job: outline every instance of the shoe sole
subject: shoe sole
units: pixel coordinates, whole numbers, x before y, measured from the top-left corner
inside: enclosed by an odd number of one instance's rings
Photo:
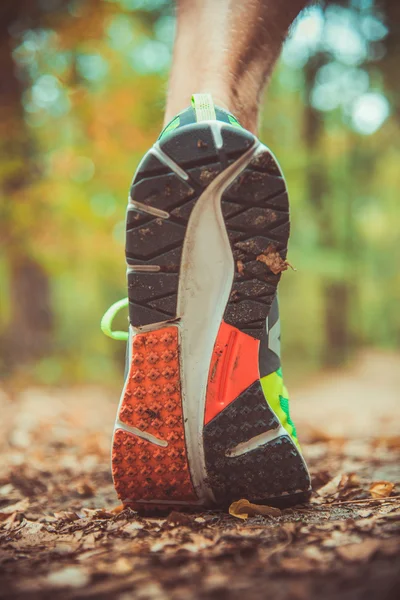
[[[301,453],[268,404],[260,384],[259,362],[269,350],[265,346],[267,318],[273,305],[280,276],[275,265],[285,261],[289,234],[288,198],[282,175],[272,153],[248,132],[215,120],[182,127],[154,145],[141,162],[133,180],[128,208],[126,249],[130,322],[129,365],[115,425],[112,461],[115,487],[122,502],[141,510],[188,506],[224,506],[243,496],[254,501],[283,506],[306,501],[310,493],[310,478]]]

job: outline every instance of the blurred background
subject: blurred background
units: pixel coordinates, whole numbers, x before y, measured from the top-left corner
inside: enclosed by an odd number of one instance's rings
[[[124,218],[130,180],[141,157],[160,132],[174,32],[173,3],[162,0],[5,0],[0,4],[0,151],[0,212],[0,370],[5,381],[44,385],[65,385],[89,383],[120,385],[123,369],[124,345],[105,338],[98,327],[102,315],[111,303],[126,295],[124,252]],[[400,214],[398,196],[400,185],[399,106],[400,88],[400,9],[397,1],[354,0],[310,6],[295,22],[263,103],[261,138],[277,155],[286,175],[292,203],[292,235],[288,258],[298,271],[286,271],[280,288],[285,372],[298,382],[317,372],[328,372],[352,363],[368,348],[369,365],[378,365],[376,357],[394,356],[400,340]],[[123,329],[127,322],[124,315],[117,325]],[[369,371],[364,365],[360,379]]]

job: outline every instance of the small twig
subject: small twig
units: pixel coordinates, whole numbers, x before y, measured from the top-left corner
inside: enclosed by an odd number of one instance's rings
[[[373,498],[361,499],[357,500],[357,499],[345,501],[339,501],[331,503],[320,504],[317,506],[330,506],[347,504],[364,503],[378,502],[382,503],[390,501],[398,500],[400,499],[400,495],[396,495],[398,496],[394,496],[385,498]]]

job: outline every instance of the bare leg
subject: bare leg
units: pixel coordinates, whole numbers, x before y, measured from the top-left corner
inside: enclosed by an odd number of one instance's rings
[[[271,73],[290,25],[302,8],[307,4],[307,0],[177,0],[177,29],[165,118],[165,123],[169,122],[176,114],[188,106],[192,93],[211,93],[216,104],[231,111],[240,121],[244,127],[256,134],[260,98],[265,85]]]

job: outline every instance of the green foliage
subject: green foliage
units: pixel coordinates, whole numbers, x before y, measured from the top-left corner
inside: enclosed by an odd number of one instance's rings
[[[21,98],[26,136],[30,138],[33,150],[29,160],[36,175],[12,193],[13,201],[5,204],[6,251],[1,259],[0,330],[5,330],[10,319],[10,266],[17,241],[23,239],[23,252],[37,261],[49,276],[55,323],[53,347],[47,356],[34,362],[29,375],[46,383],[88,380],[105,382],[122,370],[124,348],[100,335],[99,320],[108,305],[126,294],[124,255],[124,221],[128,184],[141,157],[160,132],[174,25],[169,3],[161,1],[103,0],[95,12],[90,1],[68,4],[68,11],[46,21],[46,26],[23,32],[15,41],[14,60],[25,88]],[[264,106],[261,138],[278,156],[287,178],[292,200],[292,239],[288,258],[298,271],[284,274],[280,294],[283,317],[284,352],[298,370],[323,364],[332,344],[327,327],[327,294],[333,282],[342,283],[351,302],[346,310],[337,302],[338,323],[343,316],[350,335],[349,348],[360,344],[395,345],[400,337],[400,323],[397,313],[400,292],[398,234],[400,217],[395,194],[399,181],[398,121],[393,113],[371,134],[362,133],[353,104],[368,92],[390,97],[390,90],[384,87],[379,60],[362,59],[353,66],[329,49],[308,48],[302,64],[294,64],[288,50],[276,69]],[[358,79],[361,88],[345,101],[340,89],[337,104],[322,105],[324,74],[322,68],[336,63],[336,76],[346,82]],[[0,178],[24,165],[25,157],[9,155],[1,163]],[[312,59],[321,56],[321,64],[308,84]],[[307,130],[308,120],[317,127],[316,141],[311,143]],[[322,191],[316,193],[309,173],[314,170]],[[343,359],[348,347],[337,348]],[[117,328],[127,326],[124,318]]]

